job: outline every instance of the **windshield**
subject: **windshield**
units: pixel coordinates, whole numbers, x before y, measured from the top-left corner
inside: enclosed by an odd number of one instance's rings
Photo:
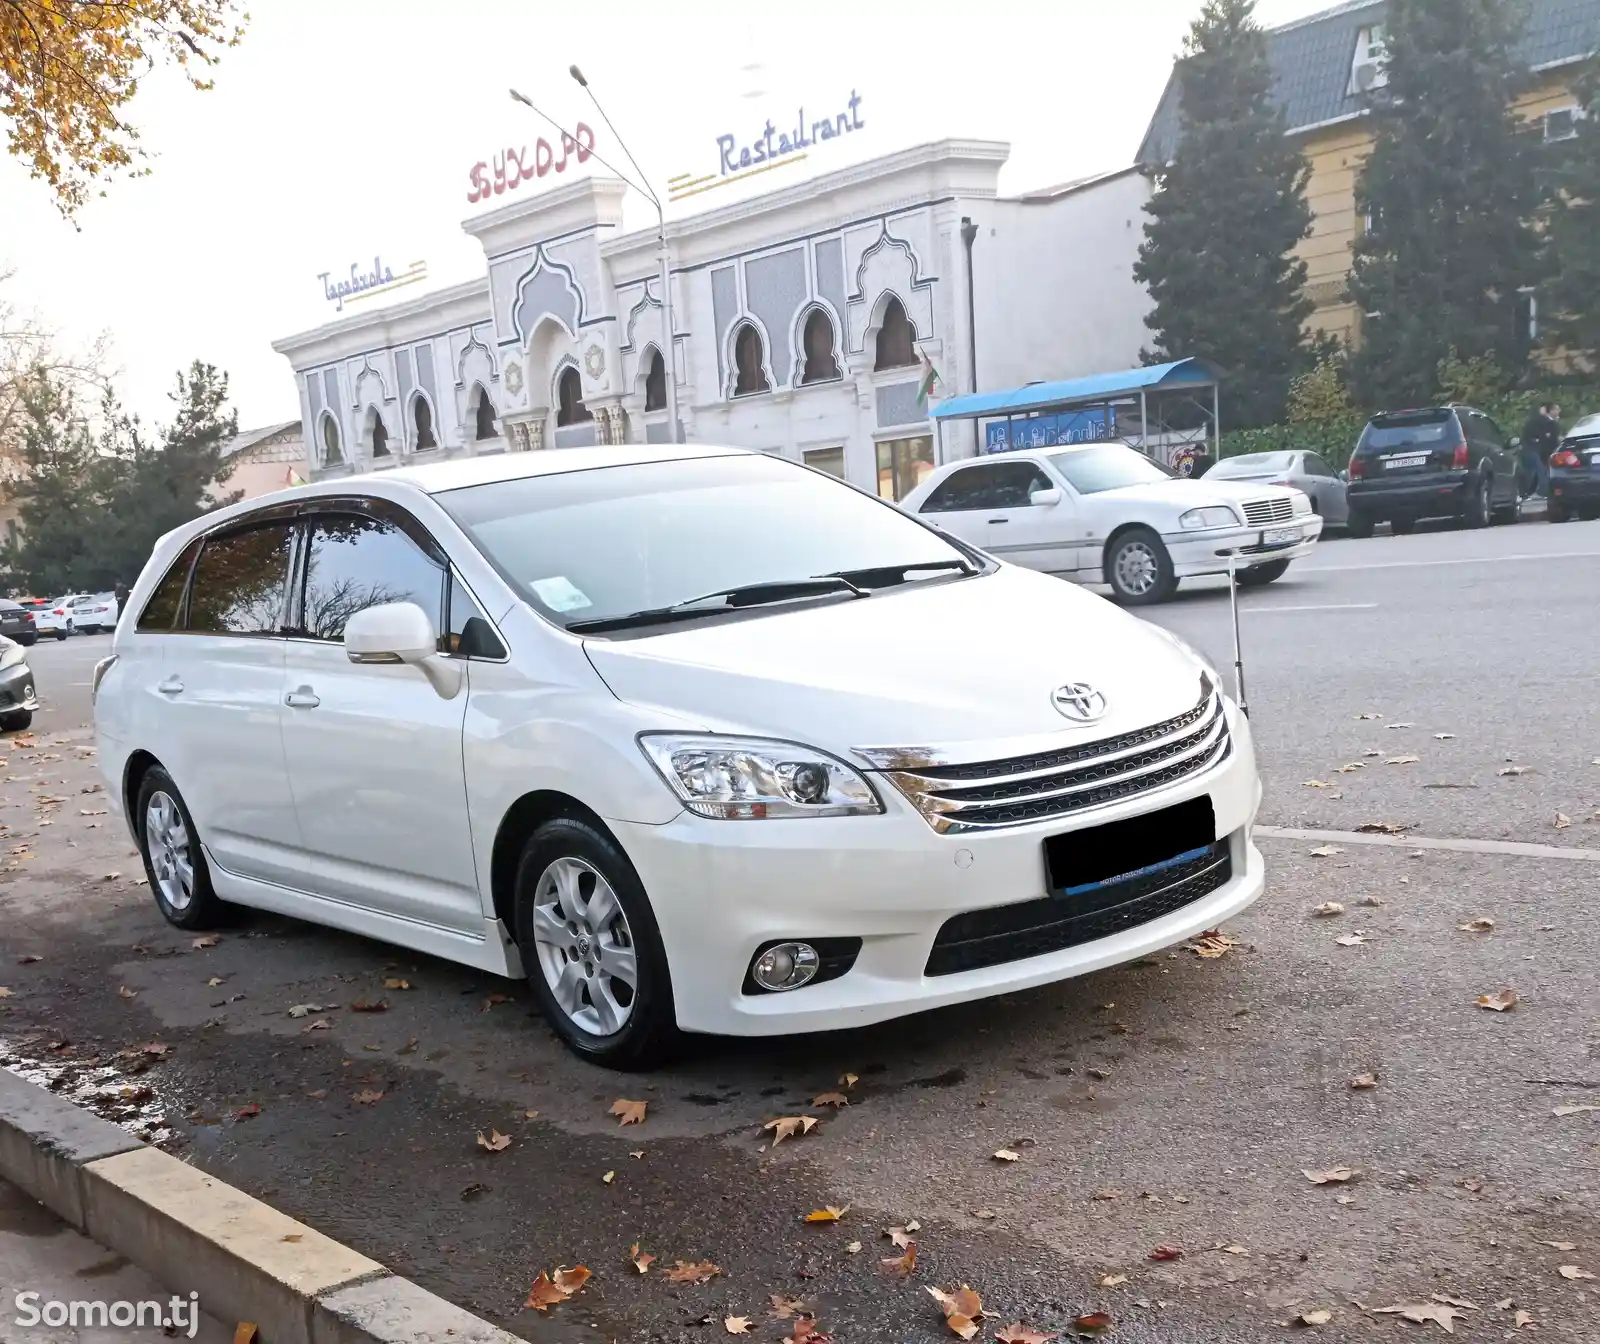
[[[1214,466],[1208,475],[1215,477],[1223,477],[1288,471],[1294,468],[1294,454],[1290,452],[1271,452],[1242,455],[1225,459]]]
[[[1152,459],[1120,444],[1104,444],[1051,455],[1049,461],[1079,494],[1090,494],[1130,486],[1175,480],[1175,474]]]
[[[947,566],[909,577],[917,582],[951,578],[976,561],[896,509],[820,473],[763,455],[683,459],[520,478],[442,492],[436,499],[535,608],[562,626],[607,620],[753,585],[782,584],[837,573],[885,569],[884,582],[899,583],[907,566]],[[704,614],[715,617],[729,608],[712,605]]]

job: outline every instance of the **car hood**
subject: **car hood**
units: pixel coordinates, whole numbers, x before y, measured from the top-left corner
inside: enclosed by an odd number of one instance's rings
[[[1087,497],[1093,501],[1117,506],[1146,505],[1171,509],[1174,516],[1193,508],[1280,497],[1292,493],[1285,487],[1242,480],[1203,480],[1179,479],[1150,482],[1096,493]]]
[[[671,714],[674,726],[691,719],[707,729],[798,740],[844,754],[855,748],[935,746],[999,755],[1009,741],[1037,748],[1037,739],[1092,740],[1147,726],[1191,709],[1200,696],[1201,666],[1160,631],[1082,589],[1045,575],[1004,565],[987,575],[953,582],[927,582],[875,596],[625,640],[587,640],[586,651],[605,684],[623,701]],[[1052,690],[1068,682],[1086,682],[1105,696],[1106,714],[1091,725],[1072,724],[1052,706]]]

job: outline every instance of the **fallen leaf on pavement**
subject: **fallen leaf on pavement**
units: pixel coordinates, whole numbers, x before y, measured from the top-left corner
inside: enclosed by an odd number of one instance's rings
[[[1405,729],[1414,727],[1414,724],[1408,721],[1400,721],[1385,725],[1387,729],[1394,730]]]
[[[1349,947],[1363,945],[1368,941],[1365,935],[1357,933],[1338,936],[1334,941],[1337,945]]]
[[[1406,1320],[1420,1324],[1432,1321],[1438,1324],[1449,1334],[1454,1334],[1454,1321],[1466,1314],[1447,1303],[1429,1303],[1399,1305],[1371,1309],[1377,1314],[1397,1314]]]
[[[293,1005],[287,1012],[288,1017],[299,1019],[314,1013],[318,1013],[329,1010],[333,1005],[325,1005],[313,1003]]]
[[[978,1322],[984,1318],[979,1295],[964,1283],[956,1293],[948,1294],[935,1287],[930,1286],[925,1290],[935,1298],[944,1314],[947,1326],[962,1339],[970,1339],[978,1332]]]
[[[1325,789],[1331,786],[1325,781],[1313,779],[1302,782],[1302,787],[1307,787],[1319,789]]]
[[[749,1333],[751,1328],[751,1318],[740,1316],[726,1316],[722,1322],[727,1333],[737,1335]]]
[[[848,1090],[852,1089],[855,1084],[859,1079],[857,1075],[853,1073],[846,1072],[839,1077],[838,1084]]]
[[[995,1338],[1000,1344],[1047,1344],[1047,1341],[1057,1338],[1056,1334],[1036,1331],[1019,1322],[1015,1322],[1010,1325],[1002,1327],[996,1331]]]
[[[786,1138],[807,1134],[820,1123],[815,1117],[807,1116],[779,1117],[769,1121],[762,1126],[764,1131],[772,1131],[774,1136],[771,1144],[774,1148]]]
[[[251,1103],[235,1110],[235,1120],[245,1120],[259,1115],[262,1111],[260,1104]]]
[[[164,1058],[170,1051],[171,1047],[163,1043],[153,1042],[142,1045],[140,1049],[143,1054],[156,1058]]]
[[[119,986],[117,993],[120,998],[131,1000],[137,996],[137,991],[132,990],[124,986]]]
[[[1478,1007],[1497,1012],[1504,1012],[1514,1007],[1518,1001],[1518,994],[1514,988],[1508,987],[1496,992],[1480,995],[1475,1001]]]
[[[353,1094],[352,1100],[358,1104],[365,1105],[371,1105],[381,1100],[385,1095],[384,1091],[367,1089]]]
[[[1092,1198],[1099,1201],[1112,1201],[1117,1199],[1121,1196],[1121,1191],[1107,1188],[1096,1191]]]
[[[386,1000],[369,1001],[363,998],[349,1004],[350,1011],[361,1013],[377,1013],[386,1012],[388,1008]]]
[[[635,1242],[629,1247],[629,1260],[640,1274],[647,1273],[651,1264],[656,1260],[656,1256],[646,1252],[641,1252],[639,1243]]]
[[[908,1277],[915,1268],[917,1256],[916,1242],[913,1240],[908,1243],[902,1255],[897,1257],[888,1257],[880,1259],[880,1266],[884,1271]]]
[[[1517,1309],[1514,1318],[1514,1328],[1520,1329],[1528,1326],[1537,1324],[1536,1318],[1528,1311],[1524,1309]]]
[[[787,1319],[793,1316],[804,1304],[802,1300],[781,1294],[769,1294],[770,1305],[769,1314],[778,1319]]]
[[[1563,1278],[1569,1280],[1592,1280],[1596,1278],[1595,1274],[1575,1265],[1563,1265],[1558,1267],[1558,1274]]]
[[[642,1123],[645,1117],[648,1102],[618,1098],[612,1103],[608,1113],[619,1118],[619,1127]]]
[[[790,1335],[784,1338],[783,1344],[830,1344],[832,1336],[818,1331],[815,1318],[809,1315],[801,1315],[796,1318]]]
[[[1441,732],[1433,734],[1435,740],[1454,740],[1455,734],[1446,732]]]
[[[1019,1153],[1009,1149],[1003,1148],[995,1151],[992,1155],[993,1158],[1000,1161],[1009,1163],[1018,1161],[1020,1157]]]
[[[1118,1286],[1128,1281],[1128,1276],[1125,1274],[1107,1274],[1100,1279],[1097,1286],[1108,1288]]]
[[[13,992],[9,987],[0,986],[0,998],[5,998],[14,997]]]
[[[805,1215],[804,1221],[808,1223],[830,1223],[839,1221],[850,1206],[825,1206],[822,1208],[813,1210]]]
[[[1377,713],[1359,713],[1354,717],[1359,721],[1378,720],[1382,716]]]
[[[552,1306],[564,1302],[580,1289],[590,1276],[590,1271],[581,1265],[570,1270],[558,1267],[553,1276],[542,1271],[531,1287],[525,1306],[545,1312]]]
[[[814,1097],[812,1104],[819,1107],[824,1106],[832,1106],[836,1108],[848,1105],[849,1101],[845,1094],[835,1091],[828,1091]]]
[[[1495,919],[1488,917],[1479,917],[1457,926],[1460,931],[1484,933],[1492,931],[1495,926]]]
[[[1386,763],[1392,765],[1402,765],[1416,763],[1420,762],[1420,757],[1414,754],[1405,754],[1387,758]]]
[[[1555,1108],[1551,1113],[1557,1117],[1565,1117],[1581,1113],[1592,1112],[1600,1113],[1600,1104],[1586,1103],[1576,1103],[1563,1105]]]
[[[1359,833],[1394,835],[1403,834],[1408,828],[1407,824],[1390,822],[1367,822],[1359,825],[1354,829]]]
[[[1175,1261],[1182,1258],[1184,1253],[1182,1249],[1171,1245],[1162,1244],[1154,1248],[1149,1254],[1147,1258],[1152,1261],[1162,1262]]]
[[[997,1216],[993,1211],[987,1208],[979,1208],[971,1211],[972,1215],[981,1220],[992,1220]]]
[[[885,1230],[883,1235],[890,1238],[894,1246],[903,1249],[911,1244],[911,1233],[920,1230],[920,1224],[915,1220],[911,1220],[907,1225],[891,1227]]]
[[[721,1273],[720,1267],[708,1260],[697,1262],[686,1262],[678,1259],[673,1267],[664,1271],[663,1276],[672,1283],[701,1284]]]
[[[858,1240],[847,1243],[845,1248],[848,1253],[853,1255],[859,1253],[862,1248],[862,1243]]]
[[[1326,1308],[1317,1308],[1300,1313],[1296,1318],[1296,1324],[1307,1327],[1316,1327],[1328,1323],[1332,1318],[1332,1311]]]
[[[1073,1322],[1073,1329],[1078,1335],[1093,1337],[1103,1334],[1112,1324],[1112,1319],[1107,1312],[1092,1312],[1079,1315]]]
[[[16,964],[21,965],[27,965],[36,963],[40,961],[41,957],[35,954],[25,954],[17,958]]]
[[[1342,1167],[1337,1167],[1318,1171],[1303,1168],[1303,1175],[1312,1182],[1319,1185],[1334,1183],[1347,1183],[1361,1174],[1359,1170]]]
[[[603,1183],[610,1184],[614,1182],[616,1173],[615,1170],[608,1170],[602,1177]]]
[[[1432,1295],[1431,1300],[1467,1310],[1477,1311],[1481,1310],[1477,1305],[1469,1301],[1446,1294],[1438,1293]]]
[[[1314,857],[1332,857],[1344,852],[1341,847],[1330,845],[1321,845],[1310,850],[1309,854]]]
[[[1315,906],[1312,912],[1316,917],[1330,917],[1344,914],[1347,908],[1341,903],[1334,901],[1328,901]]]
[[[1554,814],[1553,823],[1554,829],[1565,829],[1571,826],[1571,819],[1565,814],[1558,811]]]
[[[500,993],[492,993],[485,998],[481,1012],[488,1013],[498,1004],[514,1002],[513,996]]]
[[[398,978],[386,978],[383,983],[385,989],[393,990],[406,991],[410,990],[412,986],[407,980]]]
[[[1531,772],[1531,768],[1518,765],[1512,765],[1502,768],[1497,772],[1499,776],[1506,777],[1512,777],[1519,776]]]
[[[1543,1241],[1542,1244],[1564,1252],[1571,1251],[1577,1249],[1576,1244],[1568,1241]]]
[[[1215,959],[1224,956],[1232,949],[1240,945],[1239,941],[1229,934],[1216,930],[1205,930],[1193,943],[1185,945],[1186,949],[1194,952],[1203,959]]]
[[[480,1130],[477,1134],[476,1139],[477,1145],[491,1152],[500,1152],[511,1146],[512,1140],[510,1136],[500,1133],[497,1129],[491,1128],[490,1134],[487,1138]]]
[[[296,1244],[302,1241],[304,1233],[294,1233],[281,1236],[280,1241],[287,1243],[292,1243]]]
[[[1349,1081],[1349,1085],[1352,1090],[1369,1090],[1377,1087],[1378,1083],[1377,1076],[1371,1073],[1364,1073],[1352,1077]]]
[[[207,979],[205,982],[208,987],[213,987],[218,986],[224,983],[223,978],[214,976]]]
[[[191,947],[195,950],[202,950],[214,947],[220,942],[220,936],[213,934],[207,934],[192,940]]]
[[[302,1029],[302,1034],[320,1030],[331,1030],[331,1024],[328,1018],[319,1018],[314,1020]]]

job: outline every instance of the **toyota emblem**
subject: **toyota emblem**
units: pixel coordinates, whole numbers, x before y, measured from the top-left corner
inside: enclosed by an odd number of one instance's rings
[[[1107,706],[1105,697],[1093,687],[1085,683],[1069,683],[1056,688],[1051,694],[1051,701],[1056,710],[1067,718],[1079,723],[1090,723],[1099,719],[1105,714]]]

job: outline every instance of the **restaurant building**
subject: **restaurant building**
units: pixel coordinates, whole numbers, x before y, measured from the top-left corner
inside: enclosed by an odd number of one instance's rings
[[[294,367],[311,478],[360,473],[433,458],[611,443],[671,441],[666,379],[674,371],[683,439],[773,451],[897,499],[936,463],[929,401],[977,389],[1064,378],[1138,364],[1149,300],[1132,278],[1149,184],[1132,168],[1007,199],[996,189],[1010,146],[996,142],[944,139],[667,223],[675,331],[663,327],[658,232],[621,230],[626,184],[604,175],[580,179],[472,217],[461,226],[483,246],[485,274],[465,284],[361,311],[273,344]],[[945,439],[946,457],[976,451],[972,425]]]

